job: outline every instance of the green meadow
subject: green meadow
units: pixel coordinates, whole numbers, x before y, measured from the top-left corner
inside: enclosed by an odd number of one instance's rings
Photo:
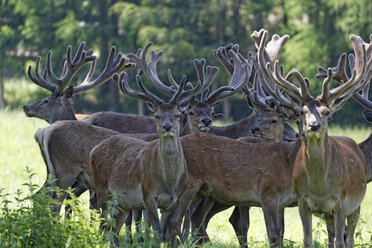
[[[44,183],[46,176],[46,169],[37,144],[33,138],[34,133],[40,128],[49,125],[45,122],[34,118],[27,118],[22,111],[16,112],[0,111],[0,128],[1,132],[0,139],[0,188],[4,188],[4,192],[15,195],[19,188],[25,195],[27,191],[23,185],[29,181],[29,175],[26,171],[26,167],[30,168],[35,174],[31,182],[40,186]],[[238,243],[231,225],[229,224],[228,219],[232,211],[232,207],[214,217],[211,221],[207,229],[211,242],[204,245],[203,247],[238,247]],[[372,247],[372,185],[370,184],[361,208],[361,214],[356,233],[356,246],[363,247]],[[286,247],[301,247],[302,239],[302,227],[297,208],[287,208],[285,212],[285,243]],[[266,232],[262,211],[260,208],[252,208],[250,212],[250,219],[251,223],[248,235],[250,247],[267,247]],[[329,135],[342,135],[352,137],[356,142],[360,142],[367,138],[372,131],[371,127],[365,128],[352,127],[348,128],[334,127],[330,126],[329,131]],[[327,241],[327,235],[324,222],[314,216],[313,221],[313,235],[316,247],[326,247]],[[87,198],[87,194],[84,194],[82,201],[83,209],[88,209]],[[6,213],[0,209],[0,217]],[[183,246],[197,246],[191,243]],[[125,229],[123,227],[122,232],[124,237]],[[45,247],[42,243],[38,247]],[[165,243],[161,246],[167,246]]]

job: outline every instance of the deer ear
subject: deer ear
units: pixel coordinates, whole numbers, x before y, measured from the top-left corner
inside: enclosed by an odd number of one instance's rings
[[[155,111],[155,106],[150,102],[146,102],[146,106],[150,109],[150,111],[154,113]]]
[[[68,87],[68,88],[64,90],[63,94],[63,98],[64,100],[72,97],[73,95],[73,86],[72,86]]]
[[[363,115],[367,121],[372,122],[372,111],[364,110],[362,111]]]

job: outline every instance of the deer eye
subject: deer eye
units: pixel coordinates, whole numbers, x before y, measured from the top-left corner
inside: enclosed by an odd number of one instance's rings
[[[321,113],[325,116],[329,116],[330,115],[330,111],[329,110],[325,110]]]
[[[189,112],[190,117],[191,116],[195,114],[193,112]]]

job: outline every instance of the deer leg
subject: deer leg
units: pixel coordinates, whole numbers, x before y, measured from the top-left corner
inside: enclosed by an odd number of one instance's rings
[[[280,208],[282,209],[279,209],[279,219],[280,235],[280,245],[282,248],[283,244],[284,235],[285,227],[284,212],[284,208]]]
[[[357,224],[359,219],[360,213],[360,206],[359,206],[356,211],[355,211],[350,215],[347,217],[347,221],[346,240],[346,247],[354,247],[354,235]]]
[[[72,186],[71,188],[73,189],[72,193],[73,193],[75,197],[79,197],[88,189],[82,185],[79,181],[76,181]],[[66,205],[65,208],[65,218],[69,220],[72,213],[72,209],[70,205]],[[72,199],[70,198],[72,197],[68,194],[66,198],[66,200]]]
[[[182,240],[181,226],[183,217],[185,216],[187,210],[191,204],[199,190],[202,185],[203,184],[196,183],[192,186],[188,186],[184,192],[180,196],[178,201],[175,206],[174,210],[168,222],[168,225],[163,227],[162,233],[165,234],[166,233],[168,238],[170,241],[171,245],[174,245],[175,237],[175,235],[178,235]]]
[[[299,199],[298,205],[299,213],[303,227],[304,238],[303,241],[304,248],[310,248],[312,245],[312,215],[311,213],[305,205],[304,201],[300,200]]]
[[[225,210],[231,207],[232,206],[222,204],[218,202],[215,202],[215,203],[211,209],[208,213],[205,219],[205,224],[204,222],[205,229],[207,228],[208,224],[212,217],[220,212]]]
[[[147,217],[150,224],[154,232],[159,234],[163,233],[161,231],[160,221],[159,223],[158,209],[157,204],[154,198],[148,195],[143,194],[143,197],[147,212]]]
[[[280,236],[281,228],[279,224],[280,222],[280,217],[278,203],[277,201],[267,201],[269,202],[264,202],[263,201],[262,206],[265,222],[268,238],[270,243],[270,247],[280,247],[280,240],[281,240]]]
[[[249,213],[250,207],[235,207],[233,212],[228,221],[232,224],[240,245],[246,247],[247,245],[247,234],[249,227]]]
[[[133,216],[133,218],[135,222],[136,231],[139,237],[139,242],[143,242],[144,241],[143,236],[141,224],[142,216],[142,210],[132,210]]]
[[[199,243],[208,242],[209,240],[208,235],[206,231],[206,226],[204,225],[206,217],[208,213],[211,209],[213,206],[215,202],[206,198],[202,200],[201,201],[198,207],[194,212],[195,213],[191,216],[191,220],[193,227],[193,229],[197,230],[198,234],[201,238]]]
[[[196,201],[189,207],[186,214],[184,218],[183,226],[182,231],[184,240],[185,239],[187,239],[190,232],[191,221],[191,217],[195,212],[197,208],[201,202],[202,201]],[[195,233],[194,227],[193,226],[191,232],[194,233]]]
[[[336,248],[344,248],[345,246],[344,233],[346,217],[345,215],[345,211],[342,205],[335,211],[334,216],[335,230],[336,244]],[[354,229],[353,232],[355,229],[354,227]]]
[[[132,238],[132,234],[131,229],[132,225],[133,211],[135,210],[129,210],[128,213],[128,215],[124,222],[125,223],[126,231],[126,235],[127,243],[132,244],[133,242]]]
[[[117,215],[115,217],[115,221],[114,234],[115,232],[114,238],[114,242],[117,247],[121,246],[120,245],[119,239],[119,235],[121,228],[125,222],[128,218],[130,214],[130,210],[126,210],[122,209],[124,210],[119,211]],[[127,231],[127,241],[128,239],[128,235],[130,240],[131,234],[130,230],[129,233]]]
[[[334,227],[333,219],[331,224],[330,222],[329,224],[329,221],[327,221],[327,225],[328,241],[328,248],[334,248],[334,242],[335,234],[333,226]]]

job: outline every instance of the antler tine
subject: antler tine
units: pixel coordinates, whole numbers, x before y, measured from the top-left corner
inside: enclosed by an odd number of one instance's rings
[[[286,91],[287,91],[290,96],[295,98],[299,103],[306,101],[312,98],[308,90],[307,79],[302,76],[297,70],[293,68],[284,78],[281,72],[279,72],[279,61],[275,60],[274,64],[274,68],[272,70],[272,63],[267,55],[265,59],[265,42],[267,38],[267,30],[260,30],[259,34],[253,34],[252,36],[255,40],[257,44],[259,42],[258,52],[257,54],[260,68],[270,80],[279,85]],[[283,36],[281,41],[280,41],[276,51],[280,51],[286,40],[288,40],[289,36]],[[287,80],[294,75],[300,84],[300,88],[299,88]],[[273,56],[279,57],[279,53],[272,52]],[[273,40],[278,42],[278,35]],[[261,38],[258,41],[257,37]]]
[[[199,92],[203,92],[208,89],[215,78],[216,75],[218,71],[219,70],[217,66],[213,66],[207,65],[205,72],[204,70],[205,62],[206,62],[204,58],[203,58],[199,60],[197,59],[194,60],[194,65],[197,72],[197,76],[199,81],[202,82],[202,87]]]
[[[281,50],[285,44],[289,39],[289,35],[285,35],[281,37],[275,33],[272,37],[272,38],[263,49],[262,54],[266,61],[270,62],[271,66],[271,69],[273,69],[274,61],[279,59],[280,54]],[[267,31],[263,29],[262,28],[259,32],[255,31],[253,33],[251,36],[254,39],[257,50],[258,49],[263,38],[264,40],[264,44],[265,44],[267,36]]]
[[[177,100],[181,100],[183,99],[179,99],[184,88],[185,88],[186,82],[186,75],[182,75],[182,76],[179,87],[178,88],[175,94],[174,94],[169,102],[171,103],[175,103],[175,104],[179,101]]]
[[[135,61],[135,62],[145,74],[146,76],[157,89],[163,93],[169,96],[173,96],[176,91],[176,90],[162,83],[157,73],[157,68],[156,68],[158,60],[163,53],[163,51],[156,52],[152,50],[150,56],[150,60],[147,64],[146,59],[146,55],[149,48],[153,43],[151,42],[144,47],[143,51],[140,49],[138,49],[137,54],[129,53],[127,56]]]
[[[218,88],[208,95],[208,98],[204,101],[207,102],[212,103],[216,102],[222,99],[219,97],[222,93],[227,92],[235,92],[234,88],[233,88],[229,86],[223,86],[219,88]]]
[[[353,69],[351,78],[348,81],[334,89],[330,90],[329,97],[330,98],[326,100],[337,102],[339,101],[335,100],[339,97],[345,98],[350,96],[356,92],[362,90],[367,84],[366,77],[368,77],[369,71],[371,69],[372,61],[372,55],[367,62],[367,56],[368,56],[367,52],[366,45],[363,41],[359,36],[351,35],[350,38],[352,42],[356,58],[356,64]]]
[[[255,32],[250,36],[254,39],[257,49],[258,47],[257,57],[258,63],[260,68],[264,74],[263,76],[264,80],[263,85],[270,95],[275,96],[276,94],[276,90],[277,84],[289,91],[291,96],[294,97],[298,102],[301,99],[300,90],[295,86],[286,80],[282,80],[283,77],[276,78],[275,75],[277,69],[275,69],[275,63],[279,58],[281,49],[283,48],[284,44],[288,41],[289,37],[287,34],[282,37],[277,35],[273,35],[272,39],[267,45],[267,50],[265,47],[268,32],[262,28],[259,32]],[[284,67],[280,66],[281,72],[277,75],[283,75],[283,68]],[[267,80],[266,77],[269,79],[271,80]],[[285,77],[287,78],[291,76]]]
[[[266,96],[262,90],[260,83],[259,75],[258,74],[259,72],[257,70],[256,74],[258,75],[255,76],[253,84],[253,90],[248,96],[250,99],[253,106],[253,107],[257,107],[265,110],[271,108],[267,105],[266,104]]]
[[[44,77],[40,75],[40,61],[41,57],[39,55],[36,60],[35,69],[35,77],[31,72],[32,67],[30,65],[28,68],[28,75],[31,80],[36,84],[44,88],[53,93],[55,89],[55,85],[51,83]]]
[[[215,49],[213,53],[224,66],[230,74],[231,75],[233,74],[234,70],[234,66],[231,62],[231,58],[229,55],[229,51],[231,50],[240,55],[240,57],[242,60],[243,62],[244,58],[239,54],[239,45],[237,44],[231,44],[231,43],[224,47],[220,47],[217,49]]]
[[[78,86],[74,87],[74,94],[96,87],[102,84],[111,78],[114,73],[119,73],[125,70],[131,69],[135,67],[135,63],[130,63],[123,55],[120,51],[115,57],[116,51],[116,47],[112,46],[108,57],[106,63],[104,70],[102,72],[95,80],[91,81],[91,78],[94,72],[95,64],[91,66],[87,76],[83,82],[83,83]]]
[[[369,82],[372,76],[372,69],[368,70],[368,64],[367,67],[368,75],[364,78],[364,82],[359,85],[354,91],[353,98],[357,101],[363,106],[367,108],[372,109],[372,103],[368,99]],[[334,75],[334,79],[342,86],[345,82],[350,81],[346,73],[345,66],[346,68],[346,53],[343,53],[340,57],[338,61],[337,66],[332,68],[332,71]],[[353,54],[349,54],[348,56],[350,68],[352,72],[355,68],[356,64],[355,58]],[[315,77],[323,77],[327,76],[327,72],[321,65],[318,69],[318,73]],[[369,43],[371,44],[365,45],[366,51],[366,55],[367,57],[371,56],[372,50],[372,42]],[[343,98],[338,100],[338,104],[342,103],[342,99],[345,99],[347,94],[345,93],[339,98]],[[357,93],[362,89],[362,94]],[[371,39],[372,41],[372,34]]]
[[[47,68],[48,76],[55,85],[57,86],[54,93],[55,95],[59,95],[63,92],[66,87],[70,82],[74,74],[86,63],[96,60],[96,56],[93,54],[93,50],[91,49],[87,51],[84,50],[86,43],[83,41],[80,45],[73,60],[71,56],[72,49],[70,45],[68,46],[67,51],[66,60],[63,71],[60,77],[58,77],[54,74],[51,63],[51,52],[48,52],[47,61]]]
[[[346,53],[342,53],[338,60],[337,65],[336,67],[331,68],[332,70],[333,77],[336,81],[341,82],[341,80],[344,82],[348,81],[349,78],[348,77],[346,73],[345,66],[346,68]],[[327,77],[328,73],[328,70],[321,66],[318,67],[318,72],[315,77],[318,78],[323,77]],[[349,63],[351,59],[349,56]],[[352,67],[351,70],[353,69]]]
[[[252,70],[252,65],[248,63],[243,63],[243,62],[240,58],[233,50],[229,50],[229,56],[231,57],[234,64],[234,70],[230,81],[228,86],[234,89],[232,90],[234,91],[223,91],[214,99],[219,100],[225,98],[241,90],[247,82],[250,76],[250,74]]]
[[[128,79],[128,75],[126,72],[122,72],[119,74],[115,73],[113,77],[114,80],[117,84],[120,89],[123,93],[135,98],[136,98],[156,104],[154,105],[163,103],[163,101],[159,98],[148,91],[144,86],[141,79],[140,75],[136,74],[136,80],[138,85],[144,93],[140,92],[139,92],[132,89],[129,85]]]
[[[178,101],[182,101],[181,100],[193,95],[195,95],[202,89],[205,82],[203,82],[199,80],[196,86],[192,88],[192,86],[190,89],[183,91],[182,92],[178,98]]]
[[[285,78],[287,80],[292,76],[293,76],[299,81],[300,85],[301,95],[303,100],[306,101],[312,98],[313,98],[309,92],[308,87],[308,80],[307,78],[302,76],[301,74],[297,69],[293,68],[287,73],[287,74]],[[278,73],[281,75],[282,75],[282,73]],[[288,80],[287,82],[289,82]]]

